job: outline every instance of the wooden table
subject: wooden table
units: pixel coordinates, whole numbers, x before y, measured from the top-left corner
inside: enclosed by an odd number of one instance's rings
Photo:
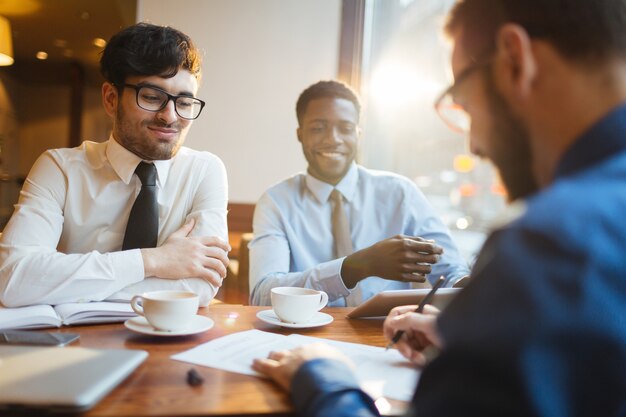
[[[224,304],[214,304],[209,307],[200,309],[200,313],[213,319],[216,325],[210,330],[199,335],[175,337],[147,336],[131,332],[121,324],[113,324],[67,327],[58,330],[64,332],[80,333],[80,340],[72,346],[103,348],[143,349],[149,352],[149,356],[142,365],[112,392],[83,416],[234,416],[280,416],[293,415],[289,397],[271,382],[260,378],[233,373],[172,360],[170,356],[211,340],[234,332],[255,329],[283,334],[299,333],[305,335],[384,347],[385,341],[382,335],[382,319],[352,320],[344,318],[349,308],[326,308],[322,311],[334,316],[334,322],[326,326],[309,329],[284,329],[267,324],[256,318],[256,313],[268,307],[258,307]],[[192,387],[186,383],[186,373],[193,366],[205,380],[201,386]],[[390,401],[394,406],[393,415],[402,410],[403,403]]]

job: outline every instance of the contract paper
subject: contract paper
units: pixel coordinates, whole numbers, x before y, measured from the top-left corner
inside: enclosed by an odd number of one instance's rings
[[[352,360],[355,365],[355,374],[361,385],[362,389],[375,399],[382,396],[403,401],[410,401],[421,373],[395,349],[388,350],[378,347],[292,334],[287,336],[256,330],[251,330],[232,334],[213,340],[181,353],[173,355],[171,359],[247,375],[262,376],[251,368],[255,358],[266,358],[271,351],[289,350],[299,346],[317,342],[324,342],[335,347]]]

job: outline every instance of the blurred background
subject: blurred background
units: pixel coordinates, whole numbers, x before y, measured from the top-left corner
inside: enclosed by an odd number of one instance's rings
[[[449,48],[441,32],[444,17],[453,0],[15,0],[0,0],[0,52],[10,56],[11,65],[0,66],[0,229],[10,217],[22,183],[34,161],[45,149],[77,146],[84,140],[103,141],[108,138],[111,125],[101,106],[100,90],[102,79],[98,71],[99,54],[112,34],[138,20],[170,25],[189,34],[204,54],[203,79],[198,96],[208,102],[201,117],[195,122],[186,141],[189,147],[212,152],[224,159],[229,175],[231,241],[250,231],[253,205],[267,187],[307,167],[296,137],[295,101],[302,90],[320,79],[342,79],[360,93],[363,103],[362,125],[363,133],[358,162],[369,168],[393,171],[414,180],[439,212],[468,261],[472,261],[484,239],[491,221],[504,207],[503,189],[491,167],[467,154],[465,138],[449,130],[437,116],[432,104],[452,80],[448,66]]]

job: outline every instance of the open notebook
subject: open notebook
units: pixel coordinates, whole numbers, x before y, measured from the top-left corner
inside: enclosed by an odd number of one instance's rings
[[[37,305],[14,308],[0,308],[0,329],[28,329],[52,327],[59,327],[63,325],[103,323],[110,322],[121,322],[136,316],[129,303],[105,302],[91,302],[87,303],[70,303],[53,306],[47,305]]]
[[[106,349],[93,349],[77,347],[46,347],[0,346],[0,415],[2,410],[39,410],[47,412],[77,412],[91,408],[142,363],[148,355],[146,351],[138,350]],[[34,411],[31,415],[40,415]]]

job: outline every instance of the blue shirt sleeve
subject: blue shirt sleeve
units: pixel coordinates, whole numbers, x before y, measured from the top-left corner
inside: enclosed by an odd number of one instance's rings
[[[367,417],[380,415],[371,397],[362,391],[351,370],[346,364],[340,361],[328,359],[315,359],[304,364],[297,372],[292,382],[292,400],[298,415],[304,417],[321,417],[325,416],[342,417]]]

